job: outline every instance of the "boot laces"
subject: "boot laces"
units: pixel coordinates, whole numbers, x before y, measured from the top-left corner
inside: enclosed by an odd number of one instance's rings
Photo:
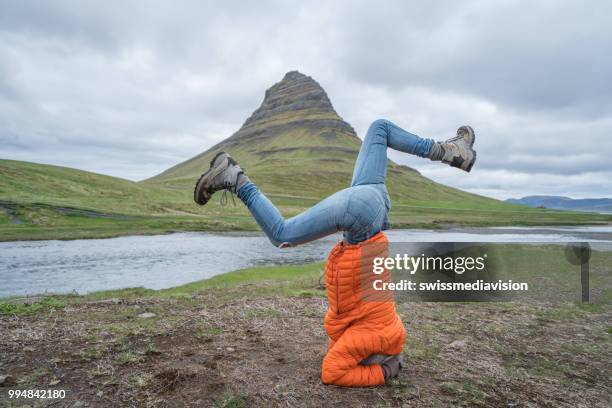
[[[228,204],[228,201],[227,196],[229,192],[229,194],[234,207],[236,206],[236,202],[234,196],[235,196],[234,193],[227,189],[224,189],[221,194],[220,203],[221,206],[224,207]]]
[[[236,188],[240,175],[244,174],[244,168],[243,171],[239,172],[234,183],[228,182],[224,182],[223,188],[220,199],[220,206],[225,207],[229,202],[227,198],[228,192],[234,207],[236,207],[235,195],[231,188]]]
[[[451,143],[465,139],[463,135],[456,135],[456,136],[449,139],[444,142],[447,143]]]

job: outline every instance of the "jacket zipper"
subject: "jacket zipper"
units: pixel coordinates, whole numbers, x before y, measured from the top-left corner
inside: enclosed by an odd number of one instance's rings
[[[335,288],[335,293],[336,307],[335,309],[336,315],[340,315],[340,307],[339,300],[340,302],[339,291],[339,272],[336,263],[341,256],[345,249],[341,243],[340,246],[333,249],[328,259],[328,263],[331,268],[331,281]]]
[[[336,292],[336,314],[338,315],[340,314],[339,291],[339,271],[337,267],[334,262],[332,265],[332,269],[335,274],[336,275],[332,274],[332,275],[334,279]],[[342,246],[336,255],[336,259],[340,257],[344,251],[345,250]]]
[[[338,315],[340,314],[339,295],[339,274],[335,267],[333,268],[335,272],[334,280],[335,278],[336,297],[336,314]]]

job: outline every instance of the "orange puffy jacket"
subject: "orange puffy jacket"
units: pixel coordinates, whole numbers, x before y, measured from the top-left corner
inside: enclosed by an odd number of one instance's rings
[[[329,307],[323,324],[330,340],[328,351],[322,363],[322,383],[353,387],[372,386],[384,384],[384,375],[380,365],[359,365],[361,361],[373,354],[384,354],[393,355],[401,353],[405,342],[405,329],[396,311],[392,295],[388,292],[384,294],[374,293],[372,286],[373,278],[389,282],[391,274],[387,271],[380,275],[374,275],[372,271],[373,257],[386,257],[388,253],[388,241],[385,234],[381,232],[368,240],[354,245],[341,242],[335,245],[328,257],[326,265],[326,284]]]

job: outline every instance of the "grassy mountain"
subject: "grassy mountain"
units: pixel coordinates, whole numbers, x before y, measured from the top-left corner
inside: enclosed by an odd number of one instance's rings
[[[200,174],[207,169],[213,155],[222,150],[230,152],[247,171],[249,175],[276,204],[285,216],[293,216],[328,195],[349,185],[353,167],[361,142],[352,127],[337,114],[323,88],[311,78],[293,70],[267,91],[261,106],[249,117],[238,131],[212,148],[149,179],[139,183],[69,168],[8,160],[0,160],[0,240],[58,238],[101,237],[130,234],[193,230],[258,229],[248,212],[242,205],[222,208],[214,197],[204,208],[194,205],[192,197],[193,185]],[[412,169],[389,161],[387,182],[393,202],[391,220],[395,227],[433,227],[446,224],[467,225],[562,225],[612,222],[612,216],[537,209],[506,203],[454,189],[431,181]]]
[[[283,80],[268,89],[261,105],[245,122],[241,128],[230,137],[206,151],[146,181],[147,185],[184,189],[191,188],[196,178],[207,168],[212,157],[219,151],[226,151],[232,154],[247,171],[248,175],[267,193],[274,195],[287,195],[320,199],[349,185],[354,165],[361,143],[353,128],[337,114],[323,88],[313,79],[294,70],[286,74]],[[388,186],[393,199],[400,202],[444,202],[460,205],[502,205],[498,201],[460,191],[434,182],[422,176],[415,170],[389,161],[388,174]]]
[[[121,213],[147,213],[155,209],[147,206],[167,194],[167,191],[144,186],[131,181],[85,171],[64,167],[9,160],[0,160],[0,173],[2,177],[0,184],[0,199],[17,203],[36,203]]]
[[[195,218],[192,214],[184,215],[181,209],[191,207],[183,193],[146,186],[130,181],[94,173],[63,167],[0,159],[0,241],[19,239],[45,239],[91,237],[104,237],[121,235],[218,228],[232,228],[232,225],[223,225],[208,219]]]

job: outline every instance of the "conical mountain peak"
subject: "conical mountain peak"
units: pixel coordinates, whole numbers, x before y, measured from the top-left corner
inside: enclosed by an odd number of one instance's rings
[[[337,115],[324,89],[312,78],[297,71],[291,71],[286,73],[282,80],[271,87],[265,92],[265,96],[263,101],[259,108],[246,120],[243,127],[246,127],[254,123],[282,115],[287,112],[308,114],[313,113],[324,113]]]
[[[149,181],[187,189],[209,167],[211,159],[220,151],[226,151],[234,157],[252,179],[268,194],[275,194],[285,197],[301,197],[322,198],[350,185],[354,166],[361,144],[353,128],[336,113],[325,91],[316,80],[297,71],[289,71],[282,79],[267,90],[261,104],[238,131],[202,153],[167,170]],[[388,184],[399,186],[395,191],[396,196],[418,197],[414,184],[432,183],[413,170],[396,164],[389,160],[388,169]]]

